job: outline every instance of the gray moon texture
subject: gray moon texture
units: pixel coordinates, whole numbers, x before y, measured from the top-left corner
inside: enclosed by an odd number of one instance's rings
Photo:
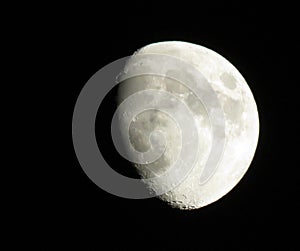
[[[253,95],[248,85],[243,77],[235,67],[221,55],[205,47],[191,43],[175,41],[161,42],[148,45],[135,52],[135,55],[158,54],[175,57],[192,65],[208,80],[216,94],[224,114],[225,122],[225,146],[216,171],[206,183],[201,184],[199,180],[211,149],[212,141],[212,131],[209,117],[203,103],[187,87],[172,79],[152,75],[138,76],[124,81],[120,86],[118,92],[118,100],[120,104],[131,95],[139,91],[150,89],[167,91],[187,105],[192,112],[197,126],[199,141],[199,149],[196,164],[185,180],[172,190],[158,197],[173,207],[186,210],[197,209],[213,203],[225,195],[237,185],[248,169],[254,156],[258,141],[259,131],[259,120],[257,108]],[[165,151],[160,158],[151,163],[133,165],[142,178],[146,179],[164,173],[174,162],[180,151],[180,131],[175,122],[166,114],[157,110],[147,110],[137,115],[130,125],[128,134],[132,145],[138,152],[146,152],[149,147],[149,134],[156,129],[165,133],[166,145]]]

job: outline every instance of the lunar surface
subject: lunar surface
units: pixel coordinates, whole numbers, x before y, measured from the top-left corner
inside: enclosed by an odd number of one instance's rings
[[[161,42],[148,45],[137,51],[135,55],[157,54],[171,56],[184,61],[196,68],[207,80],[216,94],[224,115],[225,127],[225,143],[222,154],[215,172],[205,183],[200,183],[200,178],[212,148],[212,129],[211,122],[204,104],[188,87],[173,79],[166,77],[150,75],[137,76],[124,81],[120,86],[118,92],[118,100],[120,104],[133,94],[139,91],[148,89],[165,91],[171,94],[186,105],[192,113],[196,125],[199,145],[197,152],[197,159],[194,167],[183,181],[172,190],[158,196],[162,200],[174,207],[187,210],[200,208],[216,201],[228,193],[241,179],[251,164],[257,146],[259,131],[259,122],[256,104],[253,96],[244,78],[234,66],[222,56],[211,50],[202,46],[184,42],[172,41],[170,42]],[[143,111],[138,114],[131,122],[128,133],[130,141],[134,149],[139,152],[145,152],[151,147],[149,136],[154,131],[164,132],[165,150],[161,157],[150,163],[134,164],[141,177],[145,179],[161,175],[169,169],[176,160],[181,150],[181,130],[172,117],[158,109]]]

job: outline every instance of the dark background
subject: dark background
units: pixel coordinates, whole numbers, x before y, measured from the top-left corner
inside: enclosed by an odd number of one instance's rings
[[[31,23],[37,27],[37,37],[45,46],[40,50],[49,60],[50,66],[47,71],[51,76],[51,87],[56,95],[53,100],[58,104],[54,113],[57,120],[55,127],[60,131],[66,128],[56,140],[55,151],[51,153],[50,162],[56,163],[51,167],[52,178],[45,197],[46,201],[39,219],[41,238],[44,248],[85,245],[84,250],[163,250],[172,248],[176,250],[209,250],[237,248],[243,250],[283,247],[296,249],[299,202],[299,185],[297,157],[298,147],[294,142],[299,141],[298,130],[297,92],[298,82],[295,56],[299,49],[298,22],[294,7],[287,4],[266,6],[228,1],[221,3],[204,4],[204,2],[141,2],[91,5],[72,4],[65,6],[42,6],[37,19],[31,19]],[[171,208],[157,199],[137,200],[123,199],[107,193],[96,186],[85,174],[78,163],[72,144],[71,130],[72,114],[75,103],[81,89],[91,76],[102,67],[111,62],[122,57],[131,55],[137,49],[150,43],[171,40],[185,41],[205,46],[226,57],[243,75],[250,87],[257,103],[260,120],[260,133],[258,147],[252,163],[247,173],[235,188],[218,201],[201,209],[190,211],[182,211]],[[39,19],[43,25],[38,26]]]

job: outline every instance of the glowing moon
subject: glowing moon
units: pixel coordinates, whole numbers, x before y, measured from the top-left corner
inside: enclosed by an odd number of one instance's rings
[[[202,171],[209,154],[212,142],[212,134],[210,120],[203,104],[187,87],[171,79],[148,75],[133,78],[124,82],[119,89],[119,99],[120,103],[134,93],[141,90],[152,89],[167,91],[185,103],[192,112],[196,123],[199,137],[199,151],[196,165],[185,180],[177,187],[158,197],[174,207],[182,209],[196,209],[209,204],[219,199],[230,191],[241,179],[249,167],[254,155],[257,146],[259,131],[259,119],[256,104],[250,89],[245,80],[235,67],[222,56],[211,50],[201,46],[184,42],[173,41],[150,44],[137,51],[135,55],[158,54],[175,57],[192,65],[207,79],[216,94],[224,114],[225,122],[225,146],[216,171],[204,185],[199,182]],[[146,111],[136,116],[129,129],[130,142],[137,151],[144,152],[149,148],[149,135],[155,128],[166,132],[166,150],[161,158],[151,163],[134,165],[143,178],[149,178],[154,173],[158,175],[166,171],[175,160],[180,151],[180,139],[176,125],[167,115],[158,111]]]

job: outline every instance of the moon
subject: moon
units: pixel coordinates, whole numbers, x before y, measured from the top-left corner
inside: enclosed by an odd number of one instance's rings
[[[166,202],[172,207],[186,210],[197,209],[213,203],[225,195],[237,185],[248,169],[254,156],[258,141],[259,131],[259,120],[257,108],[253,95],[248,85],[243,77],[235,67],[221,55],[205,47],[190,43],[178,41],[167,41],[148,45],[138,50],[134,55],[166,55],[188,63],[199,71],[209,83],[217,98],[224,116],[224,131],[225,139],[223,151],[215,171],[205,183],[200,182],[203,171],[212,149],[213,139],[213,129],[206,105],[185,85],[171,78],[147,74],[130,78],[120,84],[118,92],[118,101],[120,105],[132,95],[143,90],[153,90],[167,92],[188,107],[196,126],[198,147],[195,165],[181,183],[171,190],[157,197]],[[134,166],[142,178],[146,180],[163,174],[175,163],[182,149],[181,138],[182,128],[178,128],[178,123],[168,114],[159,110],[160,109],[142,111],[132,120],[127,132],[131,144],[135,151],[144,153],[151,149],[151,144],[155,141],[155,137],[159,139],[163,138],[165,145],[165,150],[159,158],[147,163],[134,163]],[[153,131],[163,132],[163,135],[153,134]],[[154,62],[163,67],[163,62]],[[127,130],[120,126],[121,131]],[[132,109],[128,105],[127,109]]]

